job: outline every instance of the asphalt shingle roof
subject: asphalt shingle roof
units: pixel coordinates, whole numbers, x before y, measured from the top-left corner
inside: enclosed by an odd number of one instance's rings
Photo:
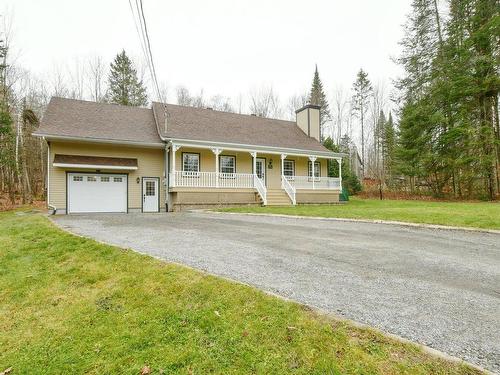
[[[151,109],[85,101],[53,97],[48,106],[42,119],[40,127],[36,132],[38,134],[108,140],[147,143],[156,143],[161,144],[161,140],[158,134],[153,114]]]
[[[169,138],[202,141],[232,143],[245,145],[264,146],[312,151],[329,152],[321,143],[306,135],[294,122],[226,112],[168,104],[166,106],[168,114],[167,131],[164,131],[165,116],[163,103],[153,103],[152,109],[53,97],[50,102],[42,119],[40,127],[34,134],[85,138],[89,139],[161,144],[160,131],[163,138]]]
[[[167,131],[164,131],[164,125],[165,113],[163,104],[154,102],[153,107],[158,123],[158,127],[163,137],[167,138],[232,143],[274,147],[329,152],[321,143],[306,135],[294,122],[226,112],[168,104],[166,106],[168,114]]]

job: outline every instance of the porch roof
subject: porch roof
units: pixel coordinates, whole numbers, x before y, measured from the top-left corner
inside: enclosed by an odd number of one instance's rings
[[[169,146],[209,149],[215,152],[218,149],[222,151],[225,150],[247,152],[251,153],[256,152],[262,154],[270,154],[296,156],[302,156],[307,157],[312,156],[330,159],[341,159],[347,155],[343,153],[335,153],[329,150],[323,151],[302,150],[300,149],[253,145],[249,144],[243,144],[219,142],[203,141],[179,139],[170,139]]]
[[[138,159],[132,158],[104,157],[80,155],[72,155],[56,154],[54,157],[53,165],[57,167],[76,168],[106,169],[134,170],[138,169]]]

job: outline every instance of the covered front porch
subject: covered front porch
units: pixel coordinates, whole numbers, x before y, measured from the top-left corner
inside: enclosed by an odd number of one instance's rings
[[[303,203],[333,203],[338,201],[338,196],[341,189],[341,157],[328,155],[324,153],[309,153],[292,150],[248,149],[225,145],[203,145],[173,141],[169,146],[169,166],[168,185],[174,204],[183,204],[184,198],[196,205],[211,204],[234,204],[293,205]],[[328,177],[329,163],[338,163],[338,177]]]

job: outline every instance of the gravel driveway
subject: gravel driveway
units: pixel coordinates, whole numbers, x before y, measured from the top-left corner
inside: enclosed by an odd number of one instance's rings
[[[479,365],[496,372],[500,372],[500,235],[483,233],[414,228],[393,225],[271,217],[201,213],[175,213],[171,214],[110,214],[54,217],[56,222],[70,231],[168,260],[177,262],[253,285],[312,306],[318,307],[429,346]]]

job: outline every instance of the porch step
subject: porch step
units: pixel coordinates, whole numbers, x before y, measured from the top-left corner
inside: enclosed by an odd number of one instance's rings
[[[267,193],[267,206],[288,206],[292,204],[290,199],[287,194],[284,190],[268,190]]]

